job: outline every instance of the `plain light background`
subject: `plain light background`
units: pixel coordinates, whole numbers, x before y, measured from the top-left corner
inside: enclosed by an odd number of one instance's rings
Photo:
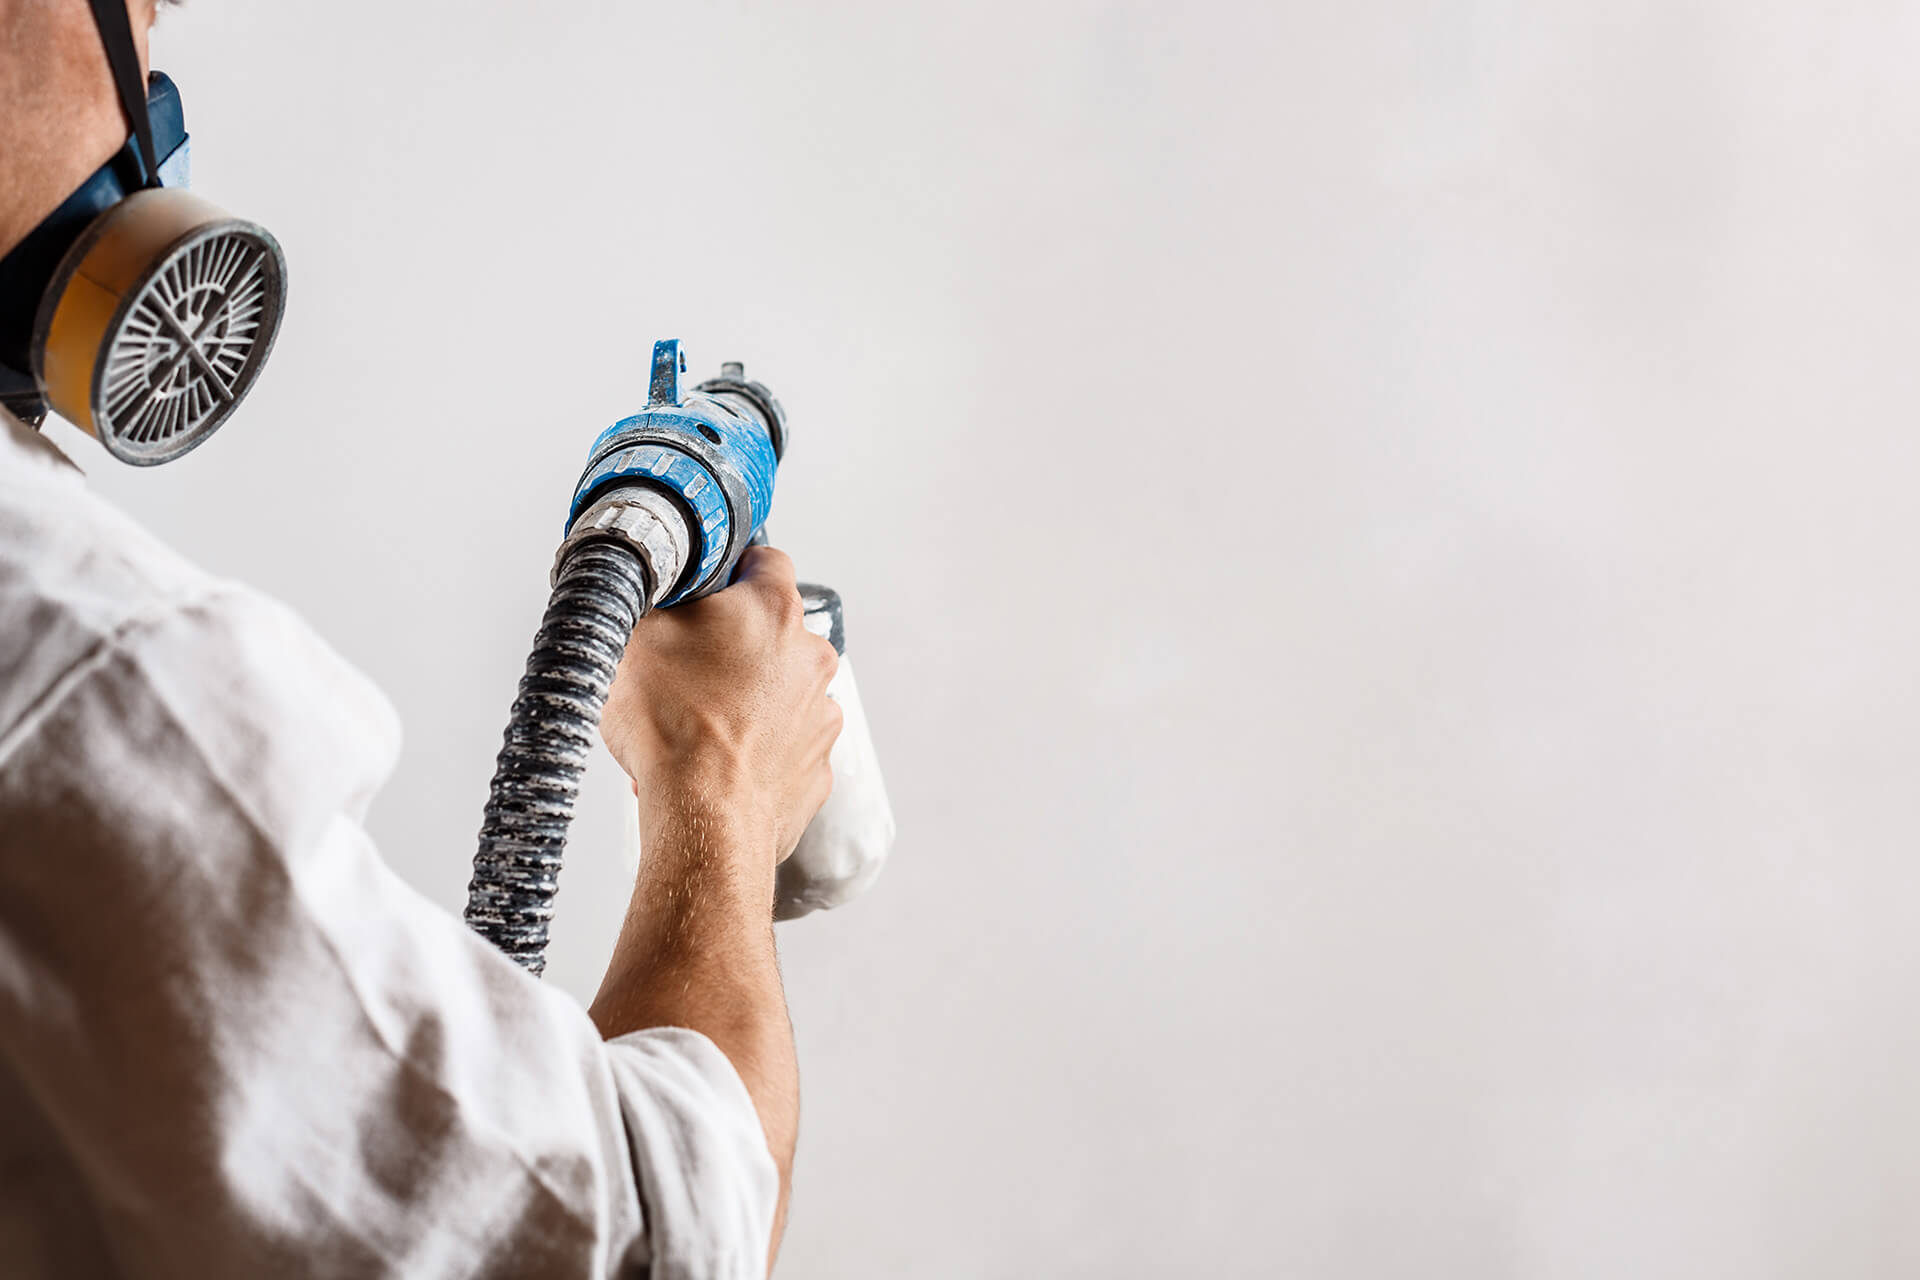
[[[450,910],[461,904],[481,803],[572,485],[594,433],[642,403],[650,342],[681,336],[700,375],[735,357],[782,396],[794,425],[771,528],[809,575],[846,592],[852,649],[901,826],[893,864],[864,901],[781,928],[806,1109],[783,1277],[1882,1277],[1920,1269],[1920,721],[1915,406],[1920,400],[1920,14],[1902,3],[971,3],[191,3],[161,20],[154,61],[181,84],[200,191],[277,232],[292,265],[290,311],[272,366],[239,419],[186,462],[136,474],[60,428],[100,486],[190,555],[290,600],[394,697],[410,736],[372,825],[394,865]],[[588,995],[622,909],[621,777],[605,762],[587,788],[564,878],[551,981]]]

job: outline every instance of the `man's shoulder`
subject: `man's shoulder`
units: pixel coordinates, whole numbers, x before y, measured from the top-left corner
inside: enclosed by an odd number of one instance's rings
[[[88,769],[87,745],[122,732],[122,719],[163,713],[177,739],[192,743],[198,767],[218,772],[222,786],[259,821],[278,822],[286,831],[340,810],[358,814],[391,768],[400,746],[398,718],[381,692],[278,600],[195,566],[94,491],[70,464],[33,447],[0,412],[0,768],[18,743],[57,713],[87,719],[85,732],[64,738],[72,767]],[[155,760],[156,776],[182,763]]]
[[[101,581],[111,585],[116,600],[132,594],[174,594],[204,589],[217,580],[160,541],[119,508],[96,493],[76,466],[56,445],[12,415],[0,409],[0,557],[0,572],[11,578],[17,573],[42,580],[49,588],[80,587]]]
[[[95,492],[58,448],[0,409],[0,734],[66,672],[133,622],[215,594],[228,586],[175,552]]]

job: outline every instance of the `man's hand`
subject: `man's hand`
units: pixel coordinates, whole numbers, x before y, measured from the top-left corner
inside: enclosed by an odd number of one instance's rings
[[[782,551],[760,546],[746,550],[733,586],[695,602],[651,615],[636,628],[611,689],[600,726],[605,743],[637,786],[643,838],[665,812],[693,800],[720,805],[769,840],[766,873],[789,853],[833,786],[829,752],[842,724],[841,710],[825,693],[839,662],[830,642],[805,630],[791,559]]]
[[[831,643],[806,631],[790,558],[775,549],[755,547],[742,556],[737,581],[721,593],[645,618],[632,636],[602,717],[602,735],[616,758],[635,781],[642,837],[642,865],[622,933],[590,1014],[606,1038],[649,1027],[680,1026],[702,1032],[729,1057],[752,1098],[781,1178],[769,1268],[784,1225],[798,1117],[797,1065],[773,944],[771,917],[775,866],[792,848],[831,790],[830,749],[841,728],[841,712],[824,692],[838,664]]]

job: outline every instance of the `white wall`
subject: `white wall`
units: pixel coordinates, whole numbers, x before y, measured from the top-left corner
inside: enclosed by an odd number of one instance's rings
[[[1916,399],[1920,399],[1920,19],[1897,3],[1456,3],[486,4],[195,0],[162,20],[156,59],[183,87],[200,189],[275,229],[293,267],[290,315],[271,372],[223,438],[171,471],[136,475],[76,445],[104,489],[195,556],[289,598],[394,696],[410,742],[373,821],[390,859],[439,902],[460,904],[484,790],[572,484],[594,432],[642,403],[649,343],[680,335],[699,373],[740,357],[783,396],[795,426],[773,528],[809,573],[847,592],[853,648],[902,827],[895,863],[866,901],[782,929],[806,1098],[786,1277],[1719,1277],[1910,1276],[1920,1264],[1920,860]],[[588,993],[622,904],[618,778],[602,767],[571,849],[551,980]]]

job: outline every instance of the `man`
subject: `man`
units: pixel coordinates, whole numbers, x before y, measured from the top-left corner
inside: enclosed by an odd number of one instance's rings
[[[397,878],[377,856],[359,821],[398,748],[392,712],[381,696],[280,605],[188,565],[90,493],[74,466],[15,416],[0,411],[0,1275],[752,1276],[770,1267],[784,1213],[797,1120],[796,1062],[770,931],[775,867],[827,796],[839,712],[824,692],[836,664],[830,644],[804,630],[790,562],[777,550],[750,551],[733,588],[643,622],[627,652],[602,723],[604,740],[637,785],[647,856],[620,939],[591,1013],[531,978]],[[0,0],[0,256],[17,244],[129,138],[88,0]],[[129,0],[142,66],[155,0]]]

